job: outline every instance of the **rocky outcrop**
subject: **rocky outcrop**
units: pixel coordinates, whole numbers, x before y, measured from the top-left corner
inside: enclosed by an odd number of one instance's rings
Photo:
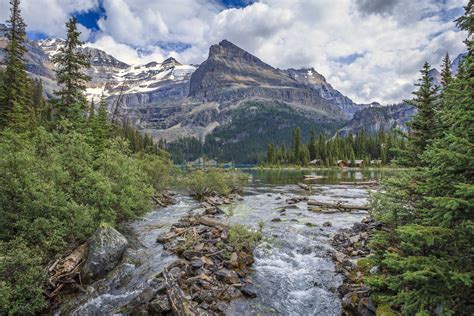
[[[339,294],[342,299],[343,315],[357,315],[372,316],[376,315],[376,309],[370,297],[370,288],[363,283],[364,273],[377,273],[373,267],[370,271],[365,271],[358,265],[358,261],[366,257],[371,253],[368,247],[368,242],[375,230],[383,229],[382,224],[366,217],[361,223],[355,223],[351,229],[341,229],[333,238],[331,243],[335,249],[332,254],[336,267],[336,271],[343,275],[343,283],[338,290]]]
[[[100,226],[89,240],[89,247],[86,260],[82,269],[82,277],[85,282],[99,278],[103,276],[114,268],[120,260],[128,245],[127,239],[120,233],[111,226]]]
[[[346,123],[344,127],[338,131],[339,135],[344,137],[351,133],[355,134],[363,130],[370,134],[374,134],[382,130],[388,131],[398,129],[405,132],[407,131],[407,127],[406,123],[410,121],[412,116],[416,113],[416,108],[406,104],[398,104],[400,105],[380,106],[374,106],[363,109],[356,113],[352,119]]]
[[[215,205],[226,202],[227,200],[213,197],[204,203],[206,207],[205,212],[209,215],[186,216],[173,226],[170,231],[159,236],[157,240],[167,250],[178,255],[179,259],[167,267],[154,279],[159,286],[154,287],[153,293],[145,293],[139,298],[130,304],[134,313],[150,313],[158,311],[162,313],[172,313],[176,315],[223,315],[230,301],[234,299],[247,297],[252,298],[256,297],[257,291],[248,276],[251,271],[250,267],[254,261],[252,252],[252,248],[243,244],[239,245],[232,242],[229,233],[231,228],[213,215],[217,212],[209,212],[210,208],[217,209]]]

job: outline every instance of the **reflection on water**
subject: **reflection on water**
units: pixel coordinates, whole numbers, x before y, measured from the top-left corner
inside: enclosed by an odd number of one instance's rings
[[[278,185],[293,184],[304,181],[304,175],[315,175],[322,176],[325,178],[312,182],[319,184],[335,184],[346,181],[350,182],[355,181],[364,181],[377,179],[378,180],[394,174],[397,170],[389,169],[346,169],[332,168],[330,169],[305,170],[289,169],[242,169],[243,172],[249,173],[253,176],[254,182],[258,185]]]

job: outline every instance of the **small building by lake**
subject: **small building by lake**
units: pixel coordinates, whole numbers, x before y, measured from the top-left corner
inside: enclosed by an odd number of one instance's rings
[[[348,163],[344,160],[337,160],[337,161],[336,165],[340,168],[346,168],[348,167]]]
[[[315,166],[321,165],[322,164],[322,160],[320,159],[315,159],[311,161],[310,160],[309,164]]]
[[[365,165],[365,161],[363,160],[356,160],[352,162],[351,163],[351,167],[354,167],[359,168],[364,166]]]

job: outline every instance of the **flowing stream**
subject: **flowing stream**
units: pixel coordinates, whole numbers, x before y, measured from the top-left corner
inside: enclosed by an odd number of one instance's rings
[[[286,207],[283,213],[280,208],[287,206],[286,199],[297,196],[305,196],[320,201],[339,201],[362,205],[367,203],[368,189],[347,185],[338,185],[342,181],[367,180],[381,178],[386,172],[377,171],[333,170],[317,171],[252,171],[252,181],[245,189],[242,201],[224,207],[227,213],[225,220],[233,224],[240,223],[256,228],[263,224],[265,240],[255,251],[253,282],[258,292],[257,298],[232,302],[226,312],[230,315],[341,315],[341,304],[336,291],[342,281],[341,277],[335,273],[330,254],[331,247],[329,243],[331,237],[338,229],[350,227],[368,214],[364,212],[338,213],[315,213],[307,210],[306,202],[301,202],[291,207]],[[86,293],[79,294],[62,307],[56,314],[91,315],[103,315],[122,314],[123,308],[143,292],[152,287],[153,278],[176,258],[164,250],[156,241],[157,236],[161,233],[169,230],[170,226],[191,210],[198,208],[198,204],[188,197],[179,197],[177,204],[152,211],[143,218],[126,226],[122,231],[130,241],[130,247],[126,252],[122,263],[105,278],[89,286]],[[295,184],[302,181],[304,174],[318,174],[326,177],[313,185],[314,189],[310,192],[304,191]],[[332,223],[330,227],[322,226],[326,222]]]

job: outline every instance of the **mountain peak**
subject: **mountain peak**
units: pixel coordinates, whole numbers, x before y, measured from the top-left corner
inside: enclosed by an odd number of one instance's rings
[[[176,58],[170,57],[166,59],[162,62],[162,65],[169,65],[178,66],[182,64],[175,59]]]

